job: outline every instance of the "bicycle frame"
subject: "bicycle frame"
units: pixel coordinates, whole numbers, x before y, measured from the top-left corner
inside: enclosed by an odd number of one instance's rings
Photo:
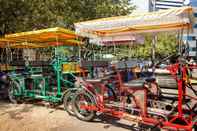
[[[113,116],[121,119],[125,119],[138,122],[144,123],[150,125],[159,126],[160,128],[175,129],[173,130],[182,129],[189,131],[191,131],[193,126],[197,123],[192,119],[197,115],[195,114],[190,114],[187,118],[185,115],[185,109],[183,109],[183,105],[184,103],[182,102],[186,96],[188,96],[186,93],[186,88],[185,84],[187,76],[187,73],[188,67],[183,65],[180,65],[180,63],[176,63],[178,64],[171,65],[167,68],[170,72],[173,77],[177,80],[178,84],[178,96],[177,115],[175,114],[170,114],[167,116],[164,115],[165,118],[170,118],[168,119],[154,118],[149,115],[150,114],[150,110],[148,106],[148,92],[146,85],[147,86],[145,83],[143,88],[130,88],[124,85],[122,81],[120,73],[119,73],[116,69],[117,73],[115,76],[115,81],[119,84],[118,89],[120,97],[120,101],[119,105],[123,105],[118,110],[112,107],[107,107],[107,105],[106,100],[110,100],[110,98],[106,97],[106,93],[110,89],[104,84],[106,80],[102,80],[98,81],[94,80],[86,80],[86,86],[84,86],[85,91],[89,92],[94,98],[96,102],[96,105],[84,105],[80,106],[81,109],[90,110],[92,110]],[[138,110],[139,114],[135,115],[132,115],[126,112],[125,101],[124,97],[128,95],[132,95],[134,101],[136,105],[136,109],[135,107],[134,110]],[[136,91],[137,92],[141,90],[144,94],[144,100],[143,102],[139,100],[134,96]],[[96,90],[95,92],[95,87],[99,87],[101,91],[99,94]],[[181,74],[178,78],[177,73],[180,69]],[[184,124],[181,124],[177,122],[184,122]],[[158,115],[162,116],[162,113]],[[115,99],[111,99],[112,101]]]

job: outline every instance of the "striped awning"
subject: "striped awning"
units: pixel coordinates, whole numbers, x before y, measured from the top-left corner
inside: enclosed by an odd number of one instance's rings
[[[18,33],[5,35],[5,37],[1,39],[0,40],[0,47],[20,48],[43,48],[51,46],[64,46],[62,45],[71,46],[77,46],[83,44],[78,40],[77,39],[79,36],[75,34],[76,33],[70,30],[58,27],[55,28],[51,28],[39,30]]]
[[[101,37],[111,36],[124,34],[128,34],[128,33],[132,34],[141,33],[152,32],[171,31],[192,28],[192,21],[193,11],[191,7],[179,7],[181,8],[176,8],[154,12],[146,13],[141,13],[132,14],[128,16],[122,16],[105,18],[87,21],[83,22],[75,23],[75,25],[76,33],[86,37],[94,38]]]
[[[117,45],[130,45],[134,43],[143,44],[144,42],[144,36],[140,35],[128,34],[119,34],[121,35],[115,34],[117,35],[109,36],[103,36],[102,38],[102,36],[95,38],[90,38],[90,43],[94,43],[94,44],[106,46]]]

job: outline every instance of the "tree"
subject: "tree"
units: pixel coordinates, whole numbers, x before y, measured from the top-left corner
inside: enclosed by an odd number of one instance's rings
[[[42,28],[57,27],[57,26],[69,28],[73,28],[73,23],[81,21],[104,17],[122,15],[126,15],[130,13],[134,8],[129,2],[129,0],[0,0],[0,30],[2,34],[8,33],[25,31],[38,29]]]
[[[164,58],[165,57],[169,55],[169,54],[176,53],[176,45],[177,47],[176,38],[176,34],[174,33],[161,33],[157,35],[157,40],[155,53],[156,55],[156,59]],[[146,58],[151,58],[151,54],[152,46],[151,47],[152,39],[153,37],[149,34],[145,36],[145,43],[142,45],[137,46],[131,49],[133,50],[130,51],[134,52],[133,55],[134,53],[133,57],[141,58],[148,59]]]
[[[63,27],[67,28],[74,29],[73,23],[86,20],[105,17],[122,15],[126,15],[130,13],[134,8],[129,2],[129,0],[0,0],[0,36],[9,33],[28,31],[33,30],[54,27]],[[41,50],[48,52],[48,49]]]
[[[28,10],[27,5],[24,1],[20,0],[13,0],[9,1],[5,0],[0,0],[0,30],[2,34],[2,35],[9,32],[13,32],[16,31],[18,26],[24,22],[25,18],[26,16],[27,18],[27,13],[26,11]]]

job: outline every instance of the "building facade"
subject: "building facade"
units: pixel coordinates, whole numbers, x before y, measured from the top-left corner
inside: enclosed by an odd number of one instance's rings
[[[184,6],[184,0],[152,0],[151,4],[152,2],[152,7],[153,9],[155,4],[155,10],[163,10],[172,8],[176,7],[180,7]]]
[[[131,0],[131,3],[136,6],[136,11],[149,12],[156,10],[167,9],[175,7],[182,7],[184,5],[184,1],[186,0]]]
[[[151,11],[151,0],[131,0],[131,3],[136,6],[136,10],[134,11],[139,12],[137,11],[142,12],[147,12]]]
[[[185,38],[187,38],[186,41],[188,42],[189,48],[188,53],[189,51],[189,56],[193,57],[196,61],[197,59],[197,0],[193,0],[192,2],[191,0],[191,4],[194,10],[194,19],[193,32],[192,34],[188,34],[190,35]]]

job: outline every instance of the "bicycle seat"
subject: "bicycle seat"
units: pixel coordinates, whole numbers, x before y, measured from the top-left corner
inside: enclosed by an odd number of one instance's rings
[[[125,86],[129,88],[143,88],[144,86],[145,80],[143,79],[138,79],[136,80],[132,80],[127,83],[124,83],[124,87]]]

